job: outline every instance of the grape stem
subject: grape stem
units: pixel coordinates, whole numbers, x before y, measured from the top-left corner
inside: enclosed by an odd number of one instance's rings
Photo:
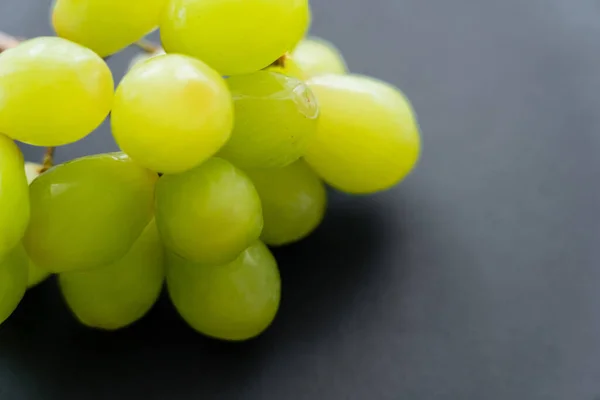
[[[16,38],[1,31],[0,32],[0,53],[5,50],[15,47],[20,43],[20,40]]]
[[[145,39],[142,39],[138,41],[133,44],[146,52],[146,53],[153,54],[161,50],[160,46],[152,42]]]
[[[39,171],[41,173],[45,172],[49,169],[53,167],[54,163],[54,158],[53,160],[56,147],[47,147],[44,156],[42,164],[42,166]]]
[[[272,66],[283,68],[285,68],[285,66],[287,59],[290,56],[286,53],[273,62],[271,65]]]

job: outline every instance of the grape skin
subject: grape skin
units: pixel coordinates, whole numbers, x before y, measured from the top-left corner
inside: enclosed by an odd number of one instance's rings
[[[328,74],[343,74],[347,73],[347,67],[344,59],[339,50],[330,42],[320,38],[314,37],[309,37],[300,42],[293,52],[292,57],[297,65],[304,73],[307,77],[311,77]]]
[[[24,169],[24,160],[20,150],[14,142],[4,135],[0,134],[0,259],[4,258],[8,252],[12,250],[20,241],[24,234],[30,217],[30,206],[27,180]]]
[[[2,324],[12,313],[16,308],[23,297],[26,290],[28,278],[27,274],[28,268],[28,262],[26,253],[21,244],[19,244],[1,259],[0,257],[0,324]]]
[[[52,12],[52,25],[59,36],[70,40],[92,49],[102,57],[106,57],[119,51],[143,37],[158,25],[160,14],[166,2],[165,0],[56,0]]]
[[[220,151],[219,156],[225,158],[241,168],[276,168],[285,166],[299,159],[305,152],[309,142],[316,133],[319,113],[319,108],[316,100],[310,89],[300,80],[277,73],[264,71],[260,71],[253,74],[229,77],[227,81],[234,100],[235,120],[233,132],[230,139]]]
[[[164,279],[164,258],[163,249],[154,220],[153,220],[124,257],[113,263],[89,270],[63,273],[59,275],[59,282],[62,294],[69,307],[79,321],[86,326],[106,330],[114,330],[122,328],[131,324],[143,317],[150,309],[156,301],[160,293]]]
[[[321,115],[316,137],[309,145],[305,158],[313,170],[332,186],[347,193],[362,194],[373,193],[387,189],[399,182],[414,168],[420,153],[420,141],[419,130],[413,110],[409,102],[400,91],[390,85],[375,79],[354,75],[324,75],[310,79],[308,84],[315,94],[321,108]]]
[[[38,146],[58,146],[78,141],[93,131],[106,117],[110,111],[113,99],[114,85],[111,71],[103,60],[91,50],[70,41],[55,37],[40,37],[23,42],[15,48],[0,53],[0,93],[2,93],[2,111],[0,115],[0,131],[16,140]]]
[[[247,249],[234,261],[226,265],[204,266],[187,261],[173,254],[167,253],[167,287],[172,302],[183,319],[194,329],[208,336],[224,340],[241,341],[252,338],[260,334],[271,324],[278,310],[281,294],[281,283],[276,261],[266,246],[262,242],[258,241]]]
[[[185,173],[173,175],[163,175],[156,186],[156,221],[165,246],[173,252],[192,261],[209,265],[218,265],[230,262],[259,237],[263,226],[263,220],[260,199],[250,179],[241,171],[225,160],[216,157]]]
[[[143,166],[157,172],[170,173],[179,173],[188,170],[201,163],[216,153],[230,137],[233,121],[233,104],[228,88],[221,76],[200,61],[183,55],[168,54],[153,57],[129,71],[118,87],[111,117],[111,123],[113,135],[120,148]]]
[[[24,238],[24,244],[29,255],[37,266],[53,273],[97,267],[110,263],[124,256],[148,224],[153,214],[154,185],[158,175],[144,169],[123,154],[115,153],[84,157],[52,168],[35,179],[30,186],[31,212],[30,223]]]
[[[324,184],[302,159],[286,167],[277,169],[259,169],[245,170],[252,181],[261,199],[263,209],[264,223],[261,240],[271,246],[278,246],[296,242],[307,236],[319,225],[323,218],[326,210],[327,196]]]
[[[204,61],[222,74],[226,76],[252,73],[265,68],[300,41],[308,28],[309,20],[309,11],[308,0],[202,0],[171,0],[165,10],[160,25],[161,40],[166,51],[190,55]]]

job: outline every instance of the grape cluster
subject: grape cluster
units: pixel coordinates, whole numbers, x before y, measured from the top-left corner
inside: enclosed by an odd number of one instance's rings
[[[56,273],[63,297],[77,319],[89,327],[111,330],[122,328],[141,318],[153,306],[166,279],[169,296],[183,319],[202,334],[225,340],[245,340],[260,334],[275,319],[282,287],[276,261],[267,246],[289,245],[309,235],[325,217],[327,196],[324,184],[350,194],[367,194],[385,190],[402,180],[416,164],[421,149],[418,127],[411,105],[399,90],[379,80],[349,73],[341,55],[329,42],[305,36],[312,18],[307,0],[55,0],[51,19],[58,37],[37,37],[0,52],[0,324],[12,313],[28,288]],[[110,114],[112,133],[122,152],[83,157],[48,169],[25,162],[15,141],[41,146],[61,146],[84,138]],[[111,72],[103,58],[132,45],[158,26],[163,44],[132,60],[129,71],[115,89]]]

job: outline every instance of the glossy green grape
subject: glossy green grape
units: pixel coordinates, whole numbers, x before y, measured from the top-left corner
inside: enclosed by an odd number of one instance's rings
[[[234,75],[252,73],[268,66],[296,44],[305,34],[309,21],[309,11],[308,0],[170,0],[164,12],[160,26],[161,40],[166,51],[190,55],[202,60],[224,75]]]
[[[121,152],[80,158],[52,168],[35,179],[30,186],[31,218],[24,239],[26,250],[36,265],[50,272],[56,273],[103,266],[124,256],[150,221],[153,214],[154,186],[158,175],[142,168]]]
[[[272,72],[260,71],[253,74],[229,77],[227,81],[234,100],[235,120],[233,132],[230,139],[220,152],[220,156],[243,168],[272,168],[283,167],[299,159],[305,152],[309,142],[316,133],[319,112],[319,108],[315,97],[305,84],[297,79]]]
[[[21,300],[26,290],[28,277],[27,272],[28,263],[27,256],[21,244],[18,244],[17,246],[0,259],[0,324],[2,324],[12,313],[16,308]]]
[[[110,111],[113,99],[114,85],[111,72],[103,59],[89,49],[67,40],[55,37],[39,37],[24,42],[15,48],[0,53],[0,92],[2,96],[2,111],[0,115],[0,131],[16,140],[37,146],[57,146],[77,141],[90,133],[103,121]]]
[[[214,157],[197,167],[182,174],[162,176],[156,186],[156,221],[164,243],[173,252],[189,260],[210,265],[220,265],[234,260],[242,251],[259,238],[263,224],[261,205],[259,197],[250,179],[241,171],[225,160]]]
[[[20,241],[24,234],[29,221],[30,213],[29,193],[27,187],[27,180],[24,169],[24,160],[21,152],[15,143],[10,139],[4,135],[0,134],[0,259],[4,258],[8,252],[12,250]]]
[[[59,284],[66,302],[78,320],[89,327],[107,330],[116,330],[131,324],[145,315],[156,301],[160,293],[164,279],[164,261],[163,248],[154,221],[152,221],[124,257],[112,263],[91,270],[68,272],[59,275]]]
[[[271,324],[278,310],[281,291],[281,283],[276,261],[266,246],[258,241],[247,249],[234,261],[226,265],[204,266],[187,261],[173,254],[167,253],[167,285],[170,298],[181,316],[191,327],[203,334],[220,339],[235,341],[247,340],[260,334]]]
[[[360,194],[376,192],[387,189],[401,180],[414,168],[420,153],[420,139],[418,127],[413,110],[409,102],[400,91],[388,84],[374,79],[355,75],[324,75],[311,79],[308,83],[318,99],[321,110],[320,120],[316,136],[309,146],[305,158],[314,171],[318,174],[329,184],[345,192]]]
[[[261,238],[266,244],[274,246],[287,244],[295,242],[309,235],[321,222],[325,213],[327,198],[325,187],[321,180],[308,166],[302,159],[286,167],[277,169],[262,169],[244,170],[251,179],[261,199],[264,219],[264,225]]]
[[[30,288],[40,283],[46,279],[50,274],[49,272],[44,269],[39,267],[28,257],[29,262],[28,275],[28,287]],[[29,185],[37,176],[39,176],[42,165],[35,163],[29,162],[25,162],[25,172],[27,179]]]
[[[292,53],[292,57],[300,70],[302,70],[307,77],[312,77],[327,74],[343,74],[347,73],[347,66],[339,50],[331,43],[323,39],[313,37],[302,40]]]
[[[230,94],[222,77],[200,61],[183,55],[170,54],[153,57],[129,71],[118,87],[111,117],[113,135],[121,149],[139,163],[152,170],[165,173],[181,173],[199,164],[217,152],[230,136],[233,122],[233,106]]]
[[[158,25],[160,14],[165,4],[165,0],[56,0],[52,13],[52,24],[58,36],[68,39],[91,49],[103,57],[110,55],[119,51],[143,37]]]

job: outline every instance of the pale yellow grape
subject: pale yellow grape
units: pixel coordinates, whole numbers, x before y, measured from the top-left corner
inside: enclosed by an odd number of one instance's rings
[[[19,243],[25,232],[30,216],[30,206],[28,189],[24,166],[24,161],[22,153],[14,142],[6,136],[0,133],[0,260]]]
[[[153,220],[124,257],[110,264],[89,270],[63,273],[59,275],[59,282],[62,293],[68,306],[80,322],[89,327],[107,330],[116,330],[131,324],[145,315],[156,301],[160,293],[164,279],[164,268],[163,247]]]
[[[311,37],[301,41],[292,53],[292,57],[299,69],[303,71],[306,76],[311,77],[327,74],[345,74],[347,71],[347,66],[339,50],[331,43],[323,39],[315,37]]]
[[[0,259],[0,324],[2,324],[12,313],[16,308],[21,300],[26,290],[27,284],[27,256],[21,244],[19,244]]]
[[[114,90],[113,78],[110,70],[102,58],[89,49],[67,40],[55,37],[40,37],[26,41],[14,48],[0,53],[0,92],[1,96],[0,131],[16,140],[37,146],[58,146],[77,141],[89,134],[105,119],[111,108]]]
[[[315,171],[329,184],[345,192],[360,194],[377,192],[389,188],[404,178],[415,166],[420,154],[420,139],[418,126],[411,104],[400,91],[392,86],[376,79],[354,75],[326,75],[312,78],[308,83],[315,94],[321,108],[321,115],[316,137],[309,145],[305,159]]]
[[[88,47],[103,57],[113,54],[140,39],[152,30],[158,25],[160,15],[166,0],[56,0],[52,12],[52,23],[57,35]]]
[[[160,178],[156,186],[156,221],[164,243],[170,250],[187,259],[209,265],[223,264],[233,260],[252,243],[259,238],[263,225],[263,220],[260,199],[250,179],[240,170],[225,160],[214,157],[197,167],[182,174],[164,175]]]
[[[281,293],[281,283],[276,261],[266,246],[258,240],[247,249],[233,262],[223,265],[204,266],[187,261],[173,254],[167,253],[167,286],[171,300],[182,318],[193,328],[203,334],[223,340],[239,341],[249,339],[258,335],[270,325],[278,310]]]
[[[200,61],[187,56],[172,54],[168,54],[151,58],[129,71],[118,87],[111,117],[113,135],[121,149],[142,165],[154,171],[166,173],[178,173],[188,170],[204,161],[217,152],[230,137],[233,121],[233,106],[230,93],[222,77],[209,67]]]
[[[228,77],[227,81],[234,100],[235,120],[233,132],[230,139],[220,151],[220,156],[243,168],[270,168],[283,167],[299,159],[304,153],[317,128],[319,112],[318,104],[313,94],[306,84],[297,79],[277,73],[265,71],[259,71],[252,74]]]
[[[309,11],[308,0],[170,0],[162,17],[160,28],[162,42],[166,51],[190,55],[202,60],[224,75],[234,75],[252,73],[268,66],[296,44],[305,34],[309,21]]]
[[[142,167],[120,152],[80,158],[57,166],[41,174],[30,184],[31,218],[23,241],[29,255],[37,266],[54,273],[93,268],[108,264],[124,256],[151,220],[153,214],[154,186],[158,176]]]
[[[309,235],[321,222],[325,213],[327,198],[325,187],[322,181],[308,166],[302,159],[284,168],[268,169],[257,169],[245,170],[252,181],[261,199],[264,221],[264,225],[261,238],[266,244],[274,246],[287,244],[295,242]]]
[[[50,274],[49,272],[44,269],[39,267],[28,257],[29,262],[28,275],[28,287],[32,287],[40,283],[46,279]],[[25,170],[27,181],[29,184],[38,176],[39,176],[42,165],[35,163],[29,162],[25,162]]]

